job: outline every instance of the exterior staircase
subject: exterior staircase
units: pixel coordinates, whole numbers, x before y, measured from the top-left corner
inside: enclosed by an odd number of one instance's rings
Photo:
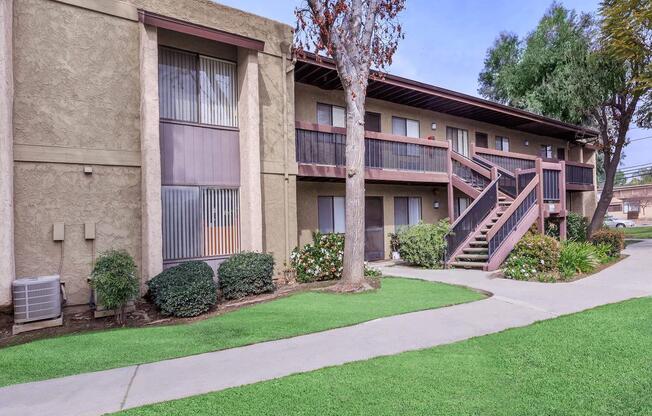
[[[472,197],[474,201],[455,221],[446,237],[447,241],[446,266],[455,268],[478,269],[490,271],[498,269],[516,244],[536,221],[543,230],[543,218],[551,213],[546,210],[555,208],[550,202],[557,196],[563,209],[558,211],[565,216],[565,203],[561,203],[561,195],[565,195],[565,189],[559,172],[560,168],[550,163],[543,163],[539,160],[535,168],[519,170],[511,172],[483,158],[464,159],[460,154],[453,157],[454,167],[450,185]]]

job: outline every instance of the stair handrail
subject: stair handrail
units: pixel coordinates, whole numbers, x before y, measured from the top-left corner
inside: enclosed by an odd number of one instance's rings
[[[514,172],[512,172],[493,162],[481,156],[480,157],[477,153],[473,155],[473,159],[476,163],[480,164],[484,164],[492,167],[497,169],[498,173],[503,176],[503,180],[508,179],[515,182],[517,178]],[[515,187],[514,194],[504,186],[500,190],[511,197],[515,197],[518,195]],[[500,185],[499,183],[499,188],[501,188]]]
[[[451,150],[451,158],[456,161],[480,174],[486,178],[491,180],[491,170],[487,169],[478,163],[474,162],[472,159],[465,156],[454,150]]]
[[[498,203],[498,183],[500,176],[499,174],[480,194],[453,223],[445,236],[446,242],[445,260],[446,262],[450,259],[452,254],[458,249],[460,245],[470,234],[474,232],[484,219],[488,216]],[[466,234],[462,240],[455,241],[451,238],[456,236],[455,230],[464,220],[479,209],[480,204],[486,202],[486,206],[481,206],[482,211],[479,213],[478,218]],[[449,207],[450,212],[453,212],[453,206]]]
[[[499,219],[486,234],[486,239],[488,246],[490,259],[494,251],[491,248],[491,242],[494,237],[514,214],[518,209],[527,199],[540,183],[540,178],[538,174],[534,176],[523,190]],[[517,222],[514,227],[518,224]],[[500,247],[499,245],[496,249]]]

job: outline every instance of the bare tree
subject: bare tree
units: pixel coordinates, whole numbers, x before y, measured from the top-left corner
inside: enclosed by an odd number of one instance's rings
[[[296,9],[297,27],[295,42],[295,52],[299,54],[309,51],[317,55],[324,54],[334,59],[345,97],[346,107],[346,207],[345,220],[346,224],[342,279],[334,289],[343,292],[360,291],[372,288],[364,276],[365,210],[364,171],[364,121],[366,92],[370,75],[377,76],[381,73],[371,73],[372,68],[382,72],[391,62],[403,33],[397,17],[404,8],[404,0],[306,0],[304,6]]]

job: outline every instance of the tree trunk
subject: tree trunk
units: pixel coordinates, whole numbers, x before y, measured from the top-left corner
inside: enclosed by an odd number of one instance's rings
[[[625,142],[625,133],[621,133],[616,144],[613,156],[605,153],[604,158],[604,162],[605,180],[602,192],[589,226],[588,235],[589,237],[603,226],[604,218],[613,197],[613,192],[615,177],[621,157],[622,149]]]
[[[364,270],[365,224],[365,187],[364,176],[365,172],[364,157],[365,148],[364,125],[364,91],[362,85],[355,83],[349,87],[350,91],[345,88],[345,93],[347,100],[346,172],[345,246],[344,251],[342,280],[332,289],[342,292],[355,292],[372,289],[372,285],[365,279]]]

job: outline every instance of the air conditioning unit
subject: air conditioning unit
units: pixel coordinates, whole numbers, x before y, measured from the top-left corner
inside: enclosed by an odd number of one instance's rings
[[[18,324],[61,317],[61,312],[62,298],[60,284],[60,275],[54,275],[52,276],[45,276],[16,279],[12,284],[14,309],[14,322]]]

